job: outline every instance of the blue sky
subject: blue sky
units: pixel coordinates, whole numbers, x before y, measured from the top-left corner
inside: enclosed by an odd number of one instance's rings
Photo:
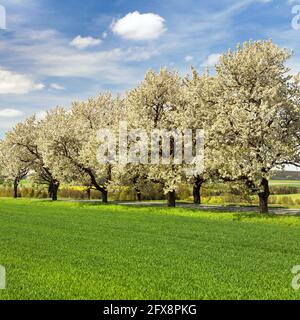
[[[290,64],[293,73],[300,71],[300,31],[292,28],[291,23],[293,18],[292,7],[300,2],[291,0],[202,0],[164,0],[84,0],[0,0],[7,12],[7,30],[0,30],[0,137],[17,122],[34,113],[42,116],[44,111],[58,105],[69,106],[71,101],[85,99],[90,96],[94,96],[103,91],[124,92],[139,83],[148,69],[152,68],[156,70],[163,66],[177,69],[183,74],[188,73],[192,64],[200,71],[207,65],[212,67],[221,53],[235,47],[237,43],[253,39],[267,39],[272,38],[275,43],[296,51]]]

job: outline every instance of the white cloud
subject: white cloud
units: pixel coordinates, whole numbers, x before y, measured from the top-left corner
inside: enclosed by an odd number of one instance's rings
[[[28,77],[24,75],[12,72],[7,70],[1,69],[0,70],[0,94],[26,94],[32,91],[40,90],[44,88],[45,87],[43,84],[39,83],[35,83]]]
[[[112,31],[116,34],[123,38],[133,40],[148,40],[155,39],[161,36],[166,30],[165,25],[164,26],[165,21],[162,17],[156,14],[152,13],[141,14],[137,11],[129,13],[122,18],[114,22],[111,27]]]
[[[50,88],[51,88],[55,90],[65,90],[65,88],[61,85],[56,83],[52,83],[51,85],[50,83]]]
[[[79,51],[69,50],[66,48],[58,46],[54,48],[46,50],[39,48],[31,56],[34,61],[38,61],[38,68],[35,70],[43,76],[46,75],[56,77],[86,77],[99,79],[99,74],[101,74],[101,80],[117,83],[132,83],[132,81],[136,75],[135,69],[126,65],[126,62],[139,61],[145,61],[158,54],[158,50],[145,47],[132,47],[125,50],[117,49],[95,52]],[[28,49],[26,47],[25,56]]]
[[[102,38],[105,39],[108,37],[108,33],[107,32],[103,32],[102,34]]]
[[[72,46],[68,46],[69,40],[63,35],[58,32],[56,34],[49,32],[50,37],[44,40],[38,41],[33,41],[28,45],[21,43],[17,43],[13,40],[9,40],[5,42],[0,42],[0,60],[13,55],[15,61],[20,60],[24,67],[34,73],[36,78],[55,77],[82,77],[95,80],[98,82],[122,85],[127,87],[133,85],[141,79],[141,75],[144,71],[144,67],[135,67],[131,62],[148,60],[160,54],[160,48],[151,44],[140,46],[132,46],[125,48],[112,48],[105,50],[78,50]],[[19,38],[31,38],[32,33],[27,30],[20,30]],[[5,52],[5,56],[1,54]]]
[[[100,39],[96,39],[92,37],[81,37],[80,35],[76,37],[70,42],[70,46],[71,45],[79,49],[84,49],[89,47],[93,47],[98,45],[102,43],[102,40]]]
[[[47,29],[43,30],[26,30],[26,33],[27,37],[34,41],[34,40],[38,40],[39,41],[43,40],[47,41],[47,40],[55,37],[59,34],[58,33],[56,30],[52,29]]]
[[[184,60],[187,62],[189,62],[193,60],[193,56],[189,55],[185,56]]]
[[[0,118],[13,118],[18,117],[23,115],[23,112],[20,111],[15,109],[0,109]]]
[[[208,66],[210,67],[215,65],[219,62],[221,55],[222,54],[216,53],[212,53],[214,54],[210,54],[207,58],[203,64],[203,66]]]

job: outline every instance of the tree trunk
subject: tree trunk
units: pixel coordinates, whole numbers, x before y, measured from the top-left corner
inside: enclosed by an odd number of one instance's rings
[[[201,188],[205,180],[199,177],[195,177],[193,188],[193,192],[194,204],[201,204]]]
[[[19,182],[16,178],[14,181],[14,197],[15,199],[18,198],[18,188]]]
[[[48,187],[48,198],[52,198],[53,192],[53,183],[51,182]]]
[[[60,185],[59,182],[55,181],[54,183],[53,181],[52,188],[52,201],[57,201],[58,197],[58,190]]]
[[[170,192],[169,192],[167,196],[168,203],[168,207],[176,207],[176,192],[174,191]]]
[[[269,213],[268,204],[268,199],[270,195],[269,184],[268,180],[264,178],[263,178],[261,182],[261,186],[263,189],[262,191],[258,193],[259,199],[259,201],[260,213],[265,214]]]
[[[88,200],[91,200],[91,189],[89,188],[85,191],[87,191],[87,194]]]
[[[137,187],[134,188],[136,195],[136,200],[139,202],[143,201],[142,200],[142,194],[139,188]]]
[[[136,194],[137,201],[140,202],[142,201],[142,195],[140,191],[137,191]]]
[[[102,192],[102,202],[104,203],[108,203],[108,191],[106,189],[102,189],[101,194]]]

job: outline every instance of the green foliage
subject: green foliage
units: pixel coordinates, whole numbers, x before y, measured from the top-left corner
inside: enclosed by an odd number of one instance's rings
[[[19,188],[18,193],[18,197],[23,198],[31,198],[44,199],[48,197],[47,189],[43,186],[38,186],[36,187],[23,187]],[[5,198],[12,197],[13,195],[13,189],[11,186],[7,185],[8,186],[0,186],[0,197]]]

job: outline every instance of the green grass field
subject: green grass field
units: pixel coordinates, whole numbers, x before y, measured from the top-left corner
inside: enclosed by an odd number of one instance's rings
[[[298,180],[270,180],[270,186],[278,186],[295,187],[300,187],[300,181]]]
[[[254,214],[225,213],[221,214],[180,209],[158,208],[137,208],[117,206],[86,205],[73,203],[15,200],[0,200],[0,264],[6,267],[7,275],[7,290],[0,290],[0,299],[290,299],[300,299],[300,291],[294,291],[291,287],[292,276],[291,269],[294,265],[300,264],[300,217],[265,217]]]

